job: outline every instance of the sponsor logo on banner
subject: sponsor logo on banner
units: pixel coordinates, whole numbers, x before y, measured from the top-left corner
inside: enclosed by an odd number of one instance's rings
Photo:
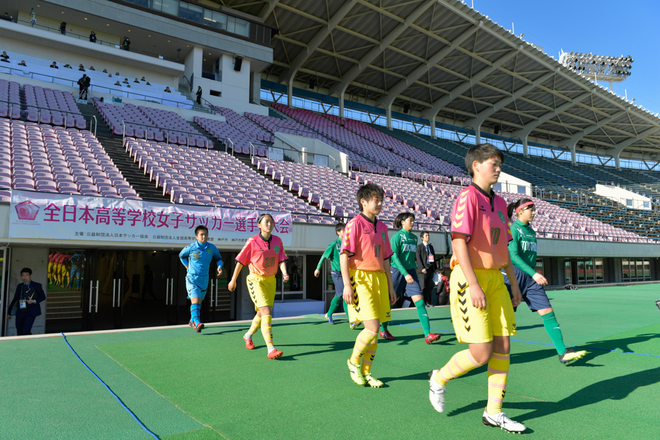
[[[11,200],[9,237],[19,239],[122,241],[149,243],[189,243],[195,239],[194,230],[199,224],[209,228],[209,242],[219,245],[236,243],[240,247],[246,239],[259,233],[257,218],[263,211],[244,210],[201,206],[176,205],[145,201],[32,192],[13,190]],[[292,246],[292,218],[290,213],[270,212],[274,219],[274,234],[281,238],[285,246]]]

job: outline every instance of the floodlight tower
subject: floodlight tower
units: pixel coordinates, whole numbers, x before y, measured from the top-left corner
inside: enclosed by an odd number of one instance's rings
[[[631,75],[632,64],[634,60],[631,56],[612,57],[574,52],[564,52],[562,50],[560,55],[559,62],[568,68],[582,75],[595,81],[609,81],[609,90],[613,92],[613,82],[621,82]]]

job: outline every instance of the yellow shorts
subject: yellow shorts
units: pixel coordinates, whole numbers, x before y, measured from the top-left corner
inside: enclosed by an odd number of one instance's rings
[[[255,305],[255,312],[261,307],[273,307],[276,290],[276,276],[261,276],[254,274],[249,274],[246,279],[249,293],[252,300]]]
[[[362,322],[377,319],[381,322],[387,322],[391,320],[390,302],[387,276],[384,272],[366,271],[352,269],[349,271],[351,284],[354,294],[354,304],[347,304],[349,311],[349,318],[351,322],[358,321]]]
[[[50,262],[48,264],[48,273],[51,274],[53,273],[53,267],[54,263]]]
[[[500,271],[493,269],[476,269],[475,272],[478,282],[486,297],[487,306],[484,311],[473,307],[470,295],[470,288],[459,265],[455,265],[450,277],[450,304],[452,320],[458,341],[468,343],[483,343],[492,341],[493,336],[508,336],[516,334],[516,328],[514,312],[509,294]]]

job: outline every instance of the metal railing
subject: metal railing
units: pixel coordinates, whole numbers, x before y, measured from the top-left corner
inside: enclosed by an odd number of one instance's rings
[[[59,27],[53,27],[45,25],[41,25],[37,23],[33,26],[36,28],[42,29],[50,32],[59,34],[63,36],[74,38],[81,40],[85,40],[91,44],[100,44],[104,46],[116,48],[121,51],[121,40],[119,44],[102,40],[97,38],[96,43],[89,41],[89,35],[83,35],[67,30],[65,34],[62,34]],[[138,53],[156,58],[167,60],[173,62],[180,63],[179,61],[172,58],[150,52],[137,49],[131,48],[129,52]],[[31,21],[19,20],[16,23],[31,26]]]
[[[206,107],[202,104],[197,104],[198,107],[195,108],[195,110],[202,111],[211,114],[216,114],[215,106],[208,101],[204,98],[200,98],[200,101],[202,101],[208,106]],[[193,83],[184,75],[182,75],[183,80],[185,80],[185,84],[189,85],[188,86],[191,100],[192,98]],[[192,100],[196,103],[196,98]],[[191,79],[193,78],[191,75]]]
[[[159,97],[155,97],[127,90],[115,88],[107,86],[101,86],[91,84],[88,90],[112,95],[118,95],[126,98],[166,105],[173,107],[188,109],[194,109],[194,103],[190,102],[182,102]],[[4,66],[0,65],[0,73],[5,73],[26,78],[77,88],[77,81],[36,72],[25,72],[24,70],[13,67]],[[200,111],[210,113],[208,109]],[[124,96],[125,93],[129,96]]]
[[[86,120],[89,118],[88,130],[93,133],[96,138],[98,122],[96,116],[88,114],[78,113],[62,110],[26,104],[27,110],[23,110],[21,104],[0,100],[0,103],[7,103],[9,109],[8,112],[8,118],[12,120],[13,107],[18,106],[22,115],[31,108],[36,108],[38,112],[37,121],[38,126],[42,124],[41,119],[41,114],[42,110],[46,111],[63,113],[65,117],[63,127],[68,128],[68,114],[83,116]],[[55,125],[53,124],[45,124],[48,125]]]
[[[213,143],[204,136],[198,133],[186,132],[186,131],[170,129],[171,128],[165,128],[128,121],[122,120],[122,145],[125,145],[127,137],[136,139],[140,139],[143,137],[131,136],[126,136],[126,126],[127,124],[140,126],[145,128],[144,133],[144,140],[148,142],[148,129],[155,131],[161,131],[165,137],[165,141],[169,144],[170,137],[170,133],[173,132],[178,134],[181,133],[185,135],[186,139],[186,146],[190,148],[190,138],[193,136],[197,136],[204,137],[207,141],[205,148],[208,150],[210,146],[212,147]]]

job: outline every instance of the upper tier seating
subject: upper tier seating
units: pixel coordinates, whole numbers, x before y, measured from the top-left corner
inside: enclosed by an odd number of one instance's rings
[[[325,115],[325,117],[336,123],[384,148],[393,152],[428,169],[433,172],[447,176],[458,175],[465,175],[460,168],[434,156],[414,148],[410,145],[401,141],[362,122],[350,119],[342,119],[334,115]]]
[[[396,174],[410,170],[422,173],[435,172],[439,172],[439,170],[428,168],[396,154],[369,140],[347,129],[312,111],[299,109],[292,109],[280,104],[272,104],[274,108],[301,122],[322,134],[336,143],[370,161],[393,170]],[[370,170],[363,170],[371,172]]]
[[[0,117],[3,118],[11,117],[13,119],[20,119],[21,115],[20,92],[20,84],[16,82],[12,82],[2,79],[0,81]]]
[[[82,115],[71,93],[58,90],[45,89],[41,87],[27,84],[24,87],[25,102],[27,106],[27,113],[26,120],[32,122],[39,122],[43,124],[50,124],[58,126],[75,127],[79,129],[83,129],[87,128],[86,120]]]
[[[40,125],[31,122],[0,120],[0,187],[59,193],[139,199],[136,193],[114,164],[98,141],[91,132]]]
[[[362,170],[384,174],[388,172],[384,166],[379,165],[355,152],[350,149],[351,147],[335,142],[331,137],[324,136],[296,121],[274,117],[258,115],[246,112],[245,116],[266,130],[271,133],[280,132],[319,140],[348,155],[353,167]]]
[[[176,107],[189,109],[193,109],[193,102],[178,91],[164,92],[166,85],[153,82],[149,80],[147,71],[143,74],[147,76],[146,81],[134,82],[136,78],[130,78],[112,73],[103,73],[103,60],[98,60],[93,71],[86,66],[85,72],[80,71],[74,66],[79,63],[71,63],[74,68],[63,68],[64,64],[71,60],[56,60],[60,68],[56,69],[49,67],[53,60],[47,60],[18,53],[6,51],[10,58],[10,63],[0,63],[0,73],[4,73],[36,79],[63,85],[77,87],[77,81],[85,74],[90,77],[91,81],[90,91],[143,100]],[[26,66],[17,65],[21,60],[25,61]],[[124,79],[128,79],[128,84],[123,83]],[[114,85],[119,80],[120,85]]]
[[[211,147],[212,145],[207,138],[199,134],[197,130],[176,113],[142,106],[136,106],[132,104],[117,105],[101,102],[97,97],[91,100],[109,127],[114,135],[121,136],[124,128],[122,121],[126,123],[126,136],[131,137],[145,138],[149,140],[164,141],[169,140],[169,143],[183,145],[206,147]]]
[[[163,188],[163,194],[169,194],[173,203],[178,203],[262,210],[285,211],[293,212],[293,221],[316,223],[333,223],[331,219],[321,217],[319,211],[260,175],[229,154],[215,150],[180,147],[137,139],[126,139],[126,149],[134,159],[155,182],[156,186]]]

